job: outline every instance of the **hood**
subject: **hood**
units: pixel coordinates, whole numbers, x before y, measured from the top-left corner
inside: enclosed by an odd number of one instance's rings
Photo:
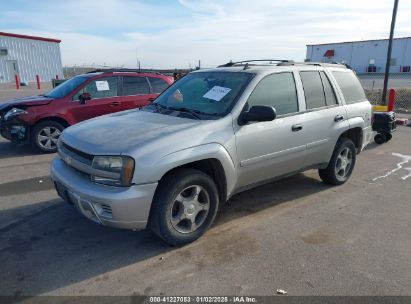
[[[15,106],[37,106],[49,104],[53,99],[48,97],[42,96],[30,96],[28,97],[24,97],[10,100],[3,102],[0,103],[0,110],[6,109],[7,108],[11,108]]]
[[[115,155],[128,152],[148,143],[196,126],[201,125],[204,121],[188,119],[184,118],[137,110],[130,110],[99,117],[77,124],[66,129],[62,135],[62,140],[67,144],[79,150],[93,155],[110,154]]]

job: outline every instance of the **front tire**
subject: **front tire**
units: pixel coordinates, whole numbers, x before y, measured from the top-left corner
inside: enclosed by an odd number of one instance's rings
[[[31,133],[31,143],[34,148],[39,151],[46,153],[53,153],[57,151],[57,143],[58,139],[62,132],[64,128],[61,124],[55,121],[44,121],[35,125]]]
[[[172,246],[180,245],[192,242],[201,236],[210,227],[214,220],[218,210],[219,203],[218,190],[213,180],[207,175],[200,171],[191,169],[179,169],[165,177],[160,183],[157,191],[154,197],[149,220],[149,226],[154,233]]]
[[[340,185],[345,183],[350,177],[355,165],[356,159],[356,149],[354,144],[351,140],[346,138],[341,138],[337,143],[330,161],[326,169],[319,169],[319,174],[321,179],[326,183],[332,185]]]

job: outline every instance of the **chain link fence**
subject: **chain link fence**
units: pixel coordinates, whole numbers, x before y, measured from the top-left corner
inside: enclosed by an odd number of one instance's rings
[[[404,88],[398,88],[400,89],[395,89],[396,94],[395,95],[395,101],[394,108],[396,112],[411,113],[411,87],[410,89]],[[374,90],[369,90],[365,89],[365,94],[366,92],[367,97],[371,102],[371,103],[375,105],[379,105],[382,104],[382,89]]]
[[[395,104],[394,108],[396,112],[405,113],[411,113],[411,73],[391,73],[389,76],[388,89],[394,89],[396,93],[395,96]],[[372,104],[378,105],[382,105],[382,95],[384,79],[384,74],[376,73],[369,73],[365,74],[357,74],[368,98]]]
[[[86,67],[74,66],[72,67],[63,67],[64,79],[68,79],[74,77],[74,76],[90,72],[91,71],[98,69],[94,67]]]

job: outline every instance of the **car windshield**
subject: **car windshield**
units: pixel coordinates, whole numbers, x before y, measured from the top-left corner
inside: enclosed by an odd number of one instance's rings
[[[217,118],[227,114],[235,104],[237,98],[254,75],[254,74],[243,72],[196,72],[187,75],[175,83],[156,99],[154,103],[148,106],[145,110],[150,110],[159,112],[163,114],[173,115],[172,113],[179,112],[179,116],[188,116],[195,119],[209,119],[213,117]]]
[[[65,81],[44,95],[44,96],[54,98],[62,98],[66,96],[80,85],[87,80],[87,77],[80,76],[76,76],[66,81]]]

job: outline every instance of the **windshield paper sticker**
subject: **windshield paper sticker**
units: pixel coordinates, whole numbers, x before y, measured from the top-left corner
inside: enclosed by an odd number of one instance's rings
[[[109,85],[107,81],[97,81],[95,82],[97,91],[108,91],[109,89]]]
[[[203,97],[205,98],[214,100],[218,102],[228,94],[231,90],[232,89],[218,86],[214,86],[213,88],[206,93]]]

